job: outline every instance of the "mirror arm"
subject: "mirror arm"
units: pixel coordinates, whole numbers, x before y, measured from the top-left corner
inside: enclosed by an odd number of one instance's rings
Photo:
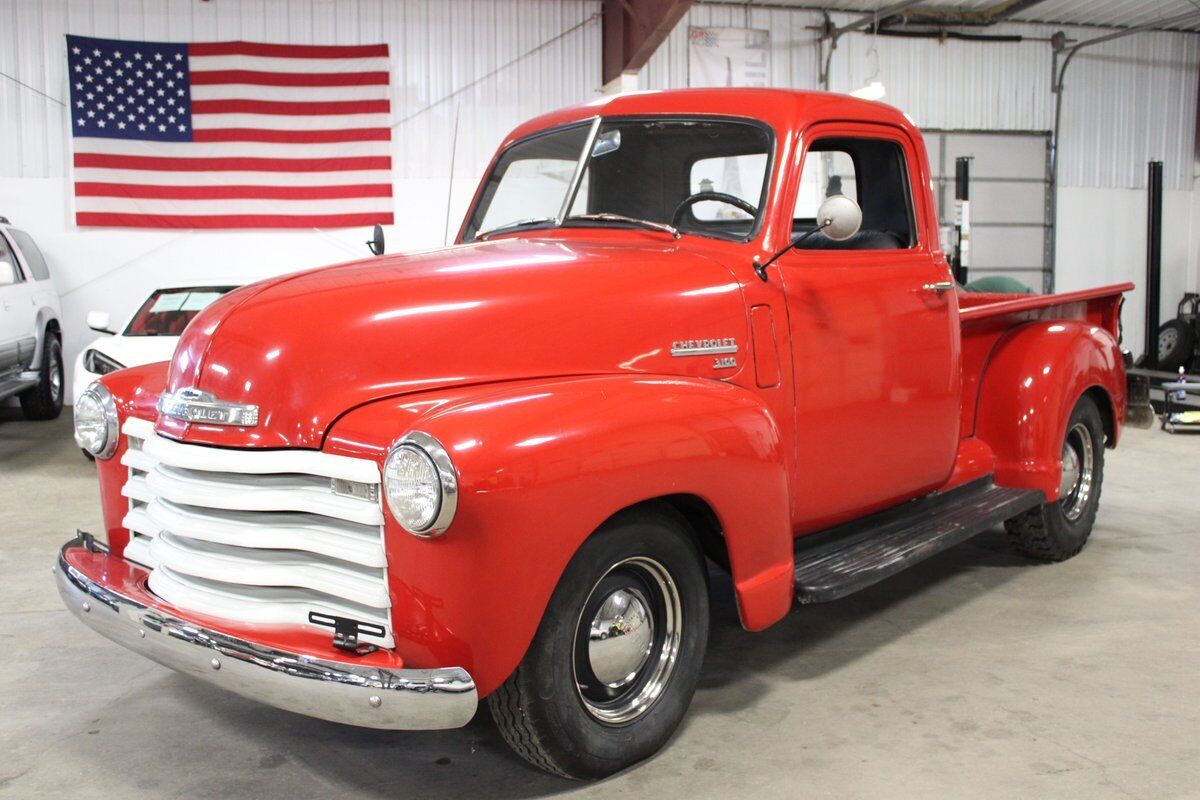
[[[764,282],[768,281],[767,268],[783,255],[792,249],[798,246],[811,236],[827,227],[833,222],[830,218],[818,225],[811,230],[791,240],[788,245],[783,248],[776,253],[765,263],[761,264],[756,261],[753,265],[754,270],[760,279]]]
[[[365,243],[372,254],[378,256],[383,254],[384,250],[384,242],[381,224],[376,224],[373,229],[372,238]]]

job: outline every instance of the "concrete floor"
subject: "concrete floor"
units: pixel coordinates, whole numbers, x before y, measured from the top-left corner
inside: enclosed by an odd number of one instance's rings
[[[0,771],[0,797],[68,796],[75,798],[283,797],[514,798],[553,796],[852,798],[950,797],[1159,798],[1200,797],[1200,538],[1199,438],[1133,430],[1109,460],[1100,515],[1091,543],[1080,557],[1058,566],[1034,565],[1012,554],[1000,534],[988,534],[845,601],[802,610],[763,634],[748,634],[738,627],[727,581],[715,586],[714,628],[700,690],[680,733],[658,758],[597,785],[573,784],[542,775],[508,752],[484,712],[462,731],[393,734],[339,726],[263,707],[159,667],[87,631],[61,607],[49,571],[56,549],[77,528],[99,528],[98,494],[92,468],[71,443],[69,414],[53,423],[28,423],[0,410]]]

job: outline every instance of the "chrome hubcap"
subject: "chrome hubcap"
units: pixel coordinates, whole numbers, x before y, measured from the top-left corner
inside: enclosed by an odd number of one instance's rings
[[[682,609],[678,590],[666,568],[654,559],[639,556],[626,559],[613,566],[594,586],[579,617],[573,650],[575,683],[578,695],[589,715],[613,726],[630,722],[648,711],[664,690],[673,672],[681,643]]]
[[[588,651],[590,665],[596,678],[607,687],[614,689],[624,688],[635,680],[639,671],[648,659],[653,642],[653,621],[647,609],[648,603],[637,589],[617,589],[607,596],[591,623]]]
[[[1087,506],[1093,487],[1095,460],[1094,444],[1089,429],[1082,423],[1077,423],[1068,433],[1062,449],[1062,476],[1060,486],[1060,503],[1066,517],[1072,521],[1077,520],[1083,513]]]

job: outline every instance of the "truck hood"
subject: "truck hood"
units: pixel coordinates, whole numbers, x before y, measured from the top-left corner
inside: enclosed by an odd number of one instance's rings
[[[260,419],[255,427],[220,426],[161,417],[159,432],[182,440],[226,446],[319,448],[332,422],[352,408],[382,398],[448,387],[544,377],[628,372],[731,378],[741,370],[748,347],[747,316],[739,285],[726,266],[681,241],[665,241],[656,233],[575,231],[580,238],[504,239],[409,255],[378,258],[278,278],[236,290],[202,311],[185,330],[168,371],[167,391],[195,388],[223,401],[258,405]],[[737,368],[716,368],[714,356],[672,357],[673,342],[732,338],[738,347]]]

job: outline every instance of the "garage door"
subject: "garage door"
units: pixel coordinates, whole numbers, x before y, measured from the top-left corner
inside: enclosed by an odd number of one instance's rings
[[[994,274],[1010,276],[1039,292],[1050,292],[1053,287],[1052,265],[1047,255],[1050,227],[1047,215],[1049,182],[1047,157],[1049,134],[1045,132],[963,131],[924,129],[924,134],[930,162],[944,246],[953,243],[955,183],[955,166],[957,157],[970,157],[970,205],[971,227],[969,280]]]

